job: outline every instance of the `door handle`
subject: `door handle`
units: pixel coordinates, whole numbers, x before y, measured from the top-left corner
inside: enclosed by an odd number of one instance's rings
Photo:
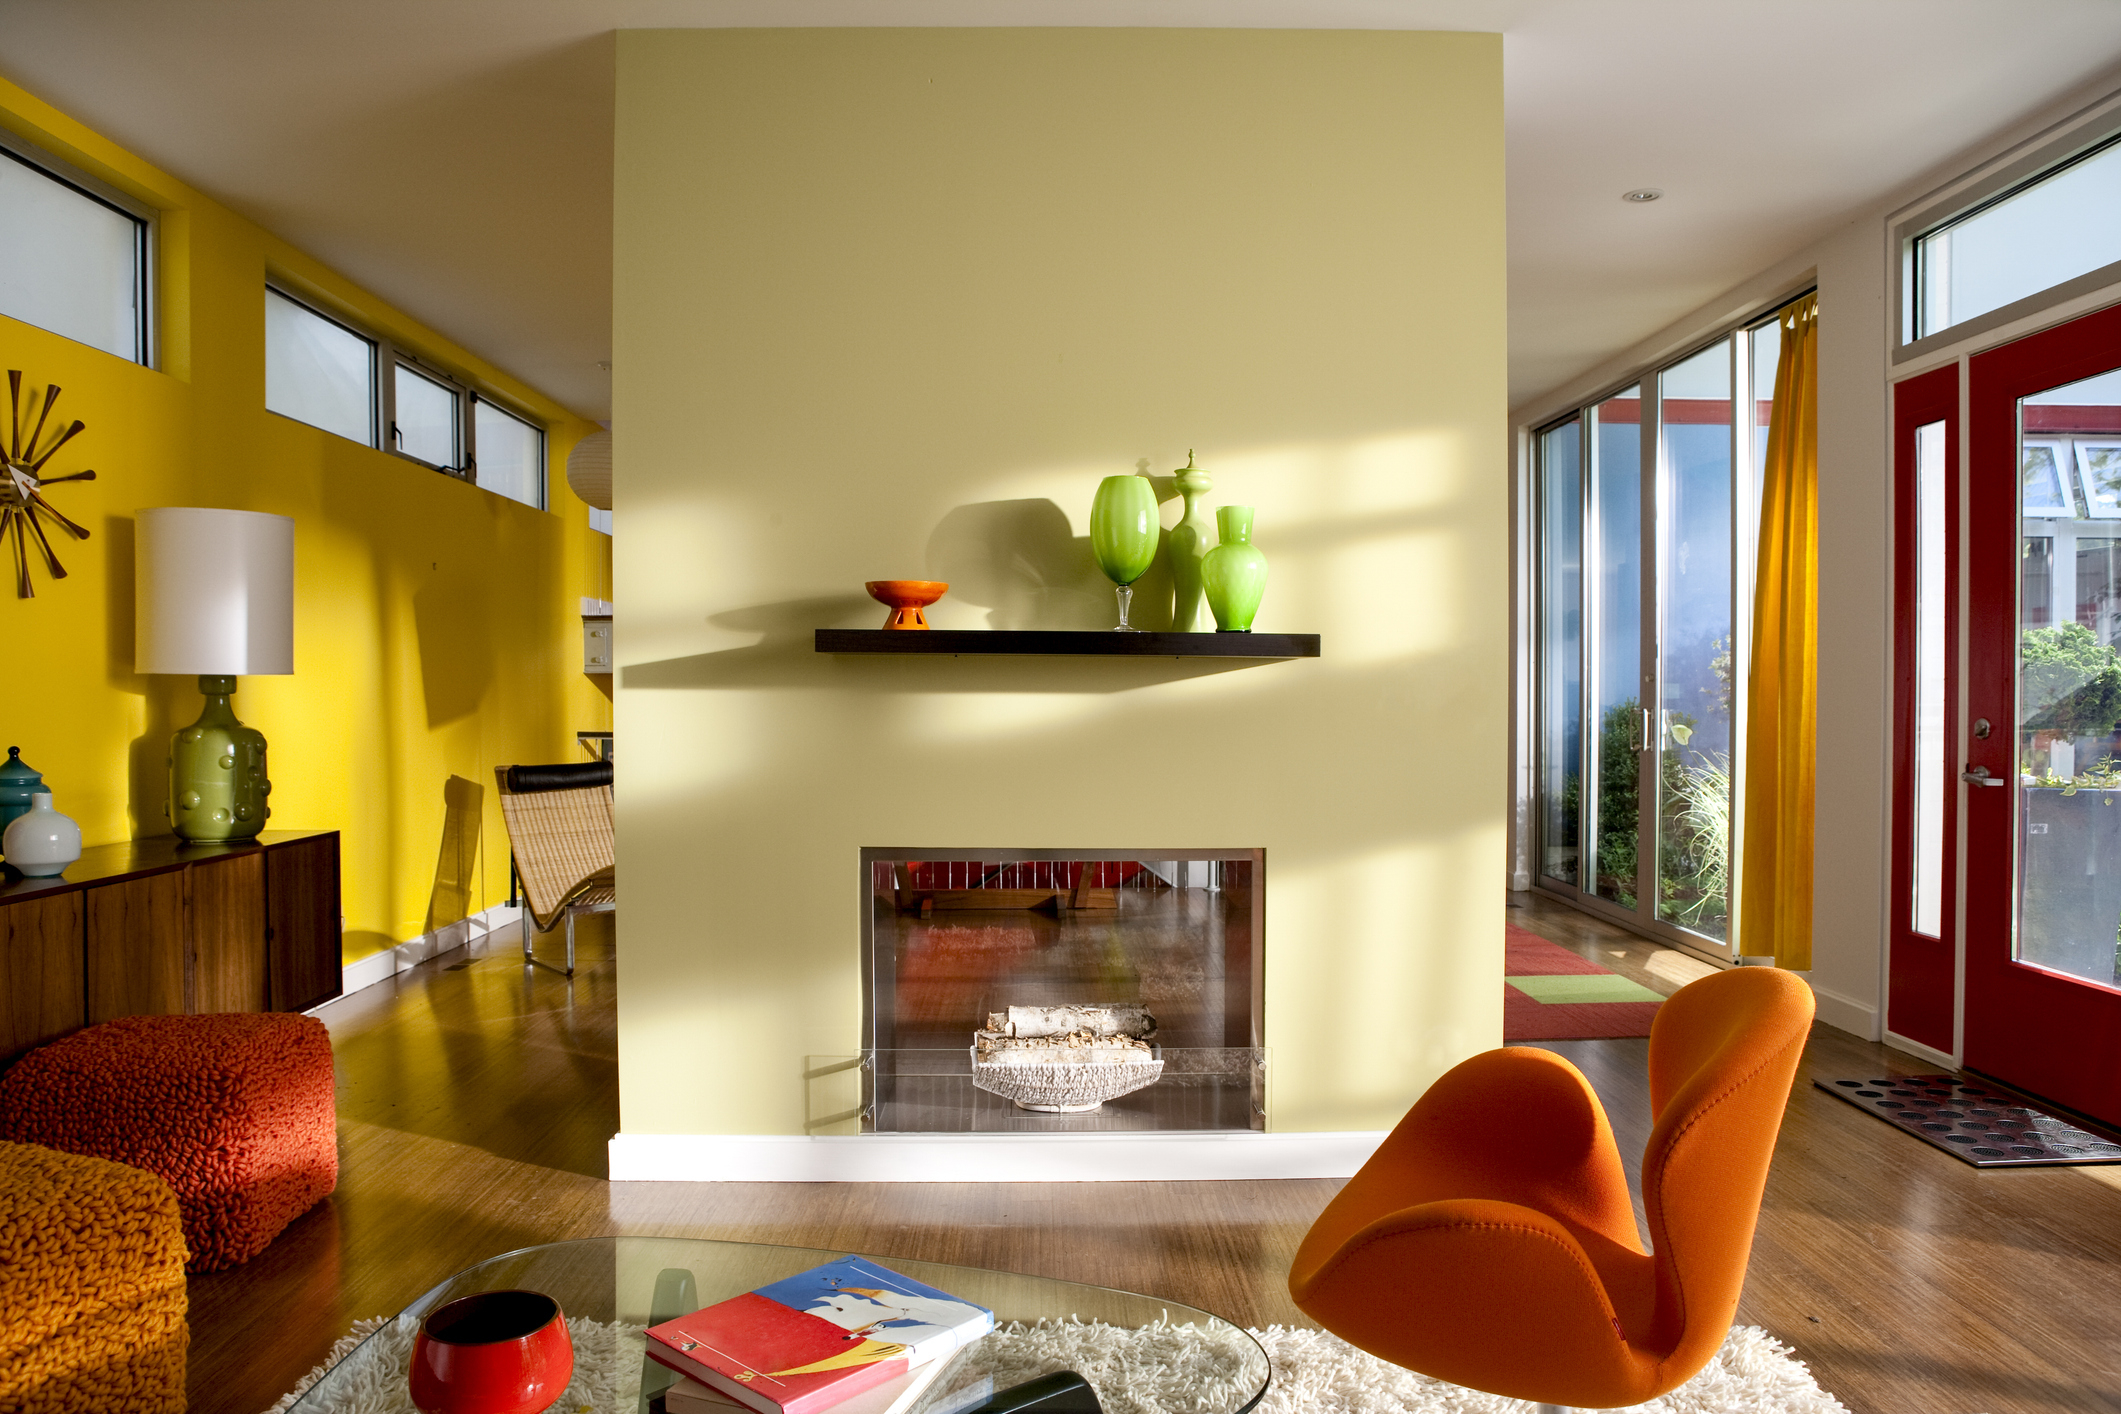
[[[1962,771],[1960,779],[1964,782],[1974,786],[2003,787],[2009,783],[2004,779],[1991,776],[1987,768],[1982,766],[1974,766]]]

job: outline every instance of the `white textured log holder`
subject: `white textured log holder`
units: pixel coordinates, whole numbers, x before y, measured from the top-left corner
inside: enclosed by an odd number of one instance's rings
[[[1153,1041],[1157,1022],[1140,1004],[1103,1006],[1009,1007],[1005,1013],[990,1013],[987,1028],[976,1032],[971,1055],[975,1087],[1009,1099],[1021,1110],[1048,1113],[1080,1113],[1098,1110],[1103,1102],[1151,1085],[1162,1075],[1164,1063]]]

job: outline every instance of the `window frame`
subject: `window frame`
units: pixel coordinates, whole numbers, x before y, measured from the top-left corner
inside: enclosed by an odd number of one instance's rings
[[[384,404],[381,386],[385,381],[381,376],[383,345],[379,339],[358,326],[332,313],[280,284],[267,280],[265,289],[268,295],[276,295],[360,340],[368,346],[370,366],[369,425],[368,438],[364,445],[371,449],[381,449],[381,432],[380,411]],[[342,435],[328,429],[267,406],[267,412],[332,436]]]
[[[2121,94],[2115,94],[2068,118],[1964,178],[1891,225],[1891,296],[1895,317],[1891,363],[1894,367],[1964,342],[2068,301],[2121,283],[2121,259],[2030,294],[2008,304],[1931,332],[1922,332],[1919,321],[1923,274],[1920,243],[2121,144]]]
[[[475,456],[477,408],[486,406],[530,428],[536,435],[536,448],[534,460],[537,500],[534,504],[520,501],[488,487],[489,493],[542,512],[549,511],[549,430],[544,424],[500,400],[481,394],[475,390],[467,390],[463,424],[466,446],[467,476],[477,486],[477,469]]]
[[[471,406],[472,390],[453,377],[425,363],[414,354],[386,342],[382,346],[389,354],[388,389],[378,390],[387,444],[381,449],[423,467],[476,484]],[[397,377],[401,369],[440,387],[453,397],[453,464],[436,464],[403,449],[397,417]]]
[[[454,373],[412,349],[375,332],[296,289],[283,279],[268,273],[264,288],[364,341],[370,348],[372,389],[368,448],[477,487],[477,407],[483,403],[529,427],[537,434],[539,465],[543,472],[550,431],[545,422],[508,401],[483,392],[472,381]],[[398,447],[396,383],[400,367],[447,390],[455,397],[455,457],[459,465],[437,465]],[[549,474],[536,477],[538,500],[534,505],[483,487],[497,497],[542,513],[549,511]],[[340,435],[268,408],[269,412],[334,437]]]
[[[13,160],[85,198],[134,221],[134,262],[137,297],[135,304],[135,354],[125,361],[153,369],[159,367],[157,258],[159,246],[159,210],[7,130],[0,128],[0,160]],[[59,337],[81,342],[55,330],[45,330]],[[107,354],[111,352],[96,345],[85,345]]]

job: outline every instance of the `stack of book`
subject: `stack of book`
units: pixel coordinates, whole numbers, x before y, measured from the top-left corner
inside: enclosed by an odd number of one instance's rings
[[[948,1365],[947,1355],[994,1329],[992,1312],[858,1257],[848,1256],[648,1329],[648,1355],[683,1377],[663,1394],[668,1414],[905,1414]]]

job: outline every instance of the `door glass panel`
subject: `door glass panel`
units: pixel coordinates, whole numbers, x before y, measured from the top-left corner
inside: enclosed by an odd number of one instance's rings
[[[1916,428],[1915,562],[1915,738],[1913,755],[1912,928],[1918,934],[1941,938],[1941,880],[1944,806],[1945,610],[1945,422],[1938,421]]]
[[[1575,886],[1579,881],[1579,836],[1582,778],[1582,505],[1581,424],[1575,420],[1541,434],[1539,463],[1541,475],[1540,622],[1539,628],[1541,852],[1540,869],[1544,877]]]
[[[1720,941],[1727,937],[1731,830],[1731,739],[1734,675],[1731,587],[1732,502],[1731,498],[1732,420],[1731,347],[1725,341],[1664,372],[1659,382],[1664,484],[1659,518],[1662,621],[1660,634],[1657,783],[1658,918]]]
[[[2121,653],[2117,653],[2117,532],[2121,532],[2115,455],[2121,444],[2121,370],[2026,397],[2020,404],[2021,499],[2017,735],[2021,800],[2017,870],[2015,955],[2019,960],[2093,982],[2115,986],[2121,922],[2121,770],[2117,770],[2115,726],[2121,718]]]
[[[1586,827],[1594,848],[1590,872],[1595,894],[1630,909],[1636,907],[1641,733],[1641,593],[1642,583],[1640,389],[1629,389],[1594,409],[1592,618],[1592,702],[1599,726],[1592,819]]]
[[[2077,622],[2092,631],[2100,643],[2112,645],[2121,633],[2121,603],[2117,603],[2117,592],[2121,592],[2121,553],[2121,540],[2107,535],[2079,535],[2076,540],[2075,590]]]

